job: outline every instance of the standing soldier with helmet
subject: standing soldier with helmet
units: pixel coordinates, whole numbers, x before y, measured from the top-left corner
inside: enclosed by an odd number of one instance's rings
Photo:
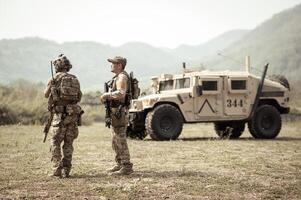
[[[133,171],[132,167],[133,165],[130,161],[130,156],[128,147],[126,139],[126,132],[128,121],[128,110],[130,99],[131,99],[129,91],[130,87],[130,80],[129,76],[126,71],[124,71],[127,61],[124,57],[117,56],[112,59],[108,59],[108,62],[111,62],[111,72],[115,74],[113,78],[109,83],[109,91],[105,92],[101,97],[101,102],[108,102],[110,110],[110,117],[108,126],[112,125],[112,147],[115,152],[115,157],[116,165],[107,171],[113,174],[120,175],[130,175]]]
[[[53,171],[51,176],[68,178],[70,173],[73,150],[73,141],[78,137],[78,125],[80,125],[80,119],[83,112],[78,104],[80,102],[82,94],[80,88],[80,84],[76,76],[68,73],[72,66],[67,57],[62,54],[52,62],[55,67],[55,75],[52,74],[52,78],[48,82],[47,86],[44,92],[46,98],[48,98],[48,109],[51,115],[44,129],[45,136],[45,140],[50,127],[51,127],[51,152],[52,156],[51,161],[53,165]],[[63,141],[63,146],[61,151],[61,145]]]

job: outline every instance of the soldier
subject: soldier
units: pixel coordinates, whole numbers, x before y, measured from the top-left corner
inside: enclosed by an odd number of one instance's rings
[[[49,98],[48,105],[48,109],[51,113],[52,118],[51,125],[51,131],[52,135],[51,142],[51,152],[52,156],[51,161],[53,165],[53,172],[51,176],[68,178],[70,173],[73,150],[73,141],[78,137],[78,126],[80,122],[80,117],[83,112],[78,104],[80,102],[82,94],[80,88],[79,80],[73,75],[68,73],[72,66],[69,60],[62,54],[53,62],[56,74],[50,79],[44,92],[46,98]],[[61,145],[63,142],[62,153],[61,152]]]
[[[132,166],[134,165],[130,161],[130,156],[128,147],[126,139],[126,130],[128,121],[127,117],[128,113],[128,103],[126,103],[129,97],[127,97],[129,89],[129,76],[126,71],[124,71],[127,61],[124,57],[117,56],[112,59],[108,59],[108,62],[111,62],[111,72],[115,74],[109,86],[110,88],[109,92],[104,93],[101,97],[101,101],[103,102],[107,100],[110,102],[111,111],[111,121],[112,129],[111,127],[112,135],[112,147],[115,152],[115,157],[116,165],[108,170],[108,172],[118,175],[127,175],[133,172]]]

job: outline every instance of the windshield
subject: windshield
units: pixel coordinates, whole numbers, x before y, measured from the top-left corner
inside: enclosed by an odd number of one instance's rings
[[[188,88],[190,87],[190,78],[185,78],[181,79],[176,79],[176,84],[175,89],[179,89]]]
[[[160,82],[159,91],[172,90],[173,88],[173,80],[168,80],[166,81],[162,81]]]

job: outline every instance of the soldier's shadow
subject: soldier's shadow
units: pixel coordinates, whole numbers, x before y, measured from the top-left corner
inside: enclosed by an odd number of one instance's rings
[[[139,178],[169,178],[190,177],[207,177],[218,176],[217,174],[213,174],[208,172],[196,171],[190,171],[184,170],[186,171],[181,170],[175,171],[159,171],[161,172],[148,170],[144,171],[136,170],[132,173],[133,174],[120,176],[116,175],[111,175],[105,172],[101,173],[96,173],[90,174],[92,173],[82,174],[75,174],[70,177],[70,179],[84,179],[89,178],[93,179],[110,178],[116,179]]]

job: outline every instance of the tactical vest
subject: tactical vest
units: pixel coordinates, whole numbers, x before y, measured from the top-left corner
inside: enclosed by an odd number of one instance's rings
[[[124,74],[127,78],[126,93],[125,97],[123,99],[119,100],[112,100],[111,103],[111,107],[115,107],[124,106],[128,107],[129,105],[127,101],[128,101],[129,95],[129,76],[126,71],[123,71],[119,74]],[[116,91],[117,89],[116,84],[118,77],[119,73],[118,75],[114,76],[111,81],[110,87],[112,92]]]

